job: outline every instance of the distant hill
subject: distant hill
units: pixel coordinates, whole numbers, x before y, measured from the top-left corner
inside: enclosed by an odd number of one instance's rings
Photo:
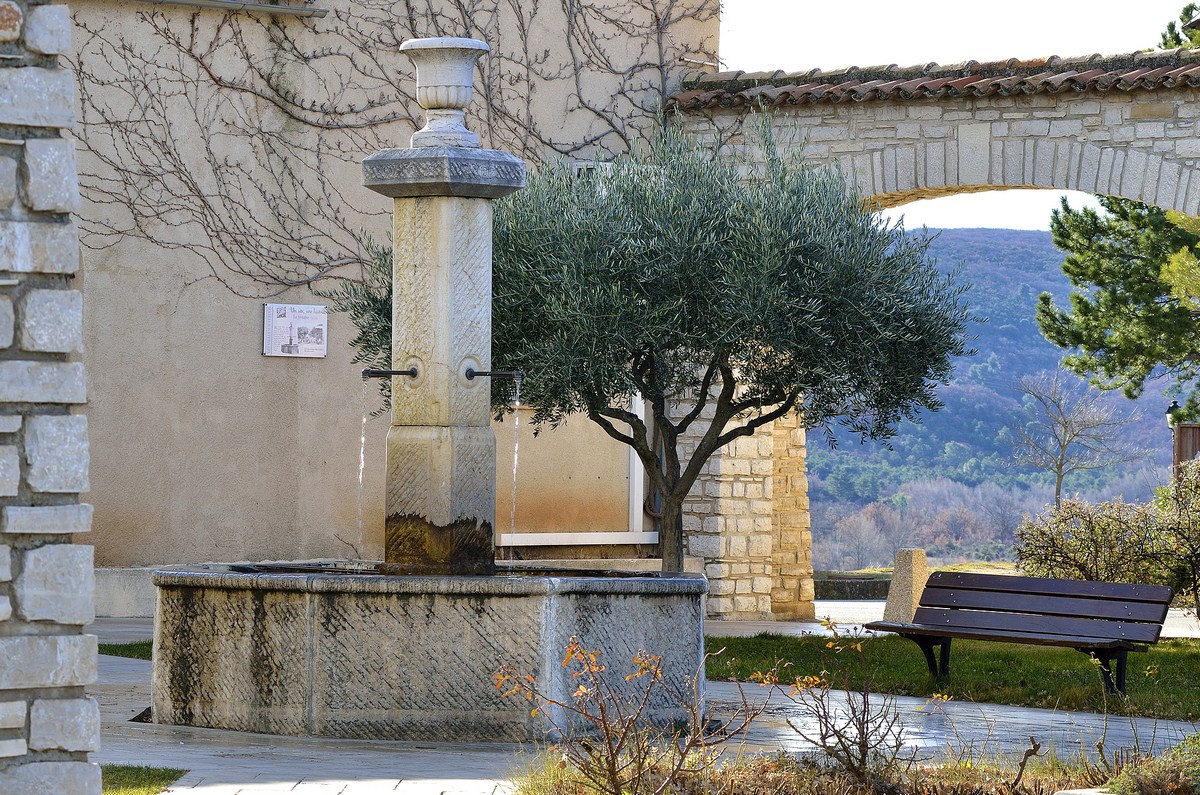
[[[837,450],[831,451],[816,433],[810,435],[809,463],[814,507],[829,501],[863,504],[888,497],[904,482],[942,477],[972,486],[989,481],[1007,487],[1043,482],[1045,476],[1013,467],[1007,426],[1021,416],[1021,401],[1015,385],[1020,376],[1054,369],[1064,352],[1042,338],[1034,319],[1037,295],[1047,291],[1063,302],[1071,287],[1061,271],[1062,254],[1053,246],[1049,232],[990,229],[929,230],[937,236],[929,248],[940,269],[972,284],[968,297],[972,311],[982,319],[969,325],[975,355],[959,359],[953,383],[939,390],[945,409],[923,416],[923,425],[904,424],[889,448],[877,443],[859,444],[858,439],[839,434]],[[1162,384],[1153,384],[1135,405],[1116,394],[1113,398],[1124,410],[1139,409],[1143,417],[1130,432],[1154,451],[1146,463],[1162,465],[1169,463],[1170,435],[1165,424]],[[1120,476],[1120,472],[1108,471],[1077,476],[1067,483],[1069,489],[1092,489]]]

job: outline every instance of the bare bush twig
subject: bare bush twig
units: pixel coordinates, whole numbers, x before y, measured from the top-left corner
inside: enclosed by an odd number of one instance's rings
[[[554,697],[543,691],[532,675],[520,673],[507,665],[492,675],[496,688],[503,697],[523,697],[533,705],[532,716],[542,716],[558,739],[555,749],[561,749],[564,761],[580,773],[589,787],[606,795],[662,795],[684,775],[710,770],[721,755],[720,746],[744,734],[752,721],[766,709],[767,700],[752,704],[740,687],[741,703],[731,716],[722,720],[707,721],[699,691],[704,666],[686,683],[672,681],[662,673],[661,657],[640,650],[632,659],[634,671],[620,680],[600,660],[600,651],[586,649],[574,637],[567,647],[562,664],[578,684],[568,699]],[[673,712],[683,718],[670,726],[656,722],[654,710]],[[773,671],[765,677],[773,681]]]

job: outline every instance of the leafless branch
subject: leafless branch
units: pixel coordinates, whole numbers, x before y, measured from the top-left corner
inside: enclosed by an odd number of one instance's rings
[[[682,57],[712,59],[715,42],[686,45],[718,12],[717,0],[592,0],[552,3],[544,0],[360,1],[338,5],[324,21],[152,8],[120,20],[84,6],[74,10],[79,44],[76,64],[81,101],[81,187],[90,207],[81,222],[85,245],[100,250],[132,236],[183,256],[198,256],[216,278],[238,294],[264,296],[313,281],[365,262],[364,233],[386,236],[386,203],[358,185],[358,161],[379,149],[403,144],[420,119],[411,66],[397,48],[408,38],[447,35],[483,38],[494,47],[482,70],[471,125],[492,148],[504,148],[534,162],[557,156],[606,157],[622,151],[651,127]]]

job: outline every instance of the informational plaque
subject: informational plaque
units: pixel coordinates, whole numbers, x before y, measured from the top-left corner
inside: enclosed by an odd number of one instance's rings
[[[272,356],[318,358],[325,357],[327,353],[328,319],[327,307],[318,305],[273,304],[264,304],[263,356]]]

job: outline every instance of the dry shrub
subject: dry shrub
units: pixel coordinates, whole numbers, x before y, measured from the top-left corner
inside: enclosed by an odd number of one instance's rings
[[[1191,594],[1191,608],[1200,615],[1200,459],[1181,464],[1169,488],[1162,489],[1153,504],[1128,503],[1118,500],[1096,504],[1075,500],[1064,500],[1061,505],[1022,522],[1016,533],[1018,561],[1027,575],[1131,583],[1158,583],[1172,586],[1178,594]]]
[[[919,751],[905,745],[902,727],[894,696],[876,693],[871,675],[856,681],[846,660],[853,655],[861,656],[864,636],[857,630],[845,635],[835,622],[827,619],[822,624],[832,635],[826,646],[833,651],[828,668],[819,675],[797,676],[784,694],[815,727],[809,730],[807,722],[788,719],[789,725],[802,739],[818,748],[835,768],[848,776],[858,785],[876,791],[890,790],[905,777],[918,760]]]
[[[1191,735],[1161,756],[1136,765],[1127,765],[1110,784],[1110,789],[1121,795],[1197,795],[1200,791],[1200,735]]]
[[[786,754],[746,754],[724,759],[707,770],[676,775],[662,791],[663,795],[874,795],[882,791],[892,795],[1046,795],[1080,786],[1079,770],[1061,766],[1030,769],[1015,789],[1010,786],[1014,774],[1013,765],[998,761],[914,767],[902,781],[881,787],[860,784],[852,775],[832,764],[819,762],[809,757]],[[584,778],[567,766],[560,767],[557,758],[547,757],[543,767],[518,781],[517,795],[587,795],[592,791]],[[1124,795],[1142,795],[1131,792]]]
[[[743,695],[739,708],[725,720],[706,720],[699,687],[704,667],[685,682],[671,682],[664,676],[660,656],[639,650],[632,659],[633,669],[622,681],[601,661],[601,650],[586,649],[576,638],[569,640],[561,665],[570,671],[577,688],[567,697],[557,697],[542,690],[534,676],[505,666],[493,674],[494,686],[502,697],[521,697],[531,703],[531,717],[542,716],[557,743],[550,749],[560,754],[560,765],[570,773],[558,779],[560,785],[573,785],[604,795],[664,795],[679,790],[685,781],[703,781],[720,766],[721,746],[743,735],[748,726],[766,707],[766,700],[753,704]],[[662,725],[654,706],[669,706],[681,719],[675,725]],[[774,680],[774,669],[764,676]]]
[[[1096,504],[1068,498],[1060,505],[1022,523],[1017,531],[1017,557],[1023,571],[1032,576],[1134,583],[1154,582],[1161,579],[1156,540],[1157,513],[1153,506],[1128,503],[1118,500]]]

